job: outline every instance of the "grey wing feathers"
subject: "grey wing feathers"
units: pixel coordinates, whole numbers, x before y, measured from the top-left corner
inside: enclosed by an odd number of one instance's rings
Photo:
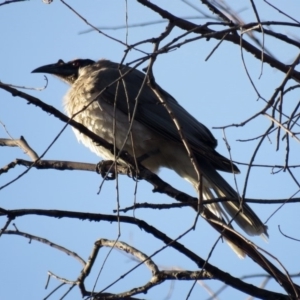
[[[196,157],[201,172],[212,188],[218,197],[226,197],[230,199],[238,199],[237,193],[222,177],[216,170],[239,173],[238,168],[229,160],[218,153],[213,149],[217,146],[217,142],[209,130],[188,113],[173,97],[161,88],[158,87],[164,99],[171,108],[181,127],[187,140],[192,148]],[[95,71],[95,78],[98,89],[103,90],[102,95],[94,95],[98,100],[101,107],[101,101],[106,101],[112,105],[116,102],[117,108],[125,113],[132,115],[136,100],[144,80],[145,76],[142,72],[123,66],[120,71],[118,68],[118,64],[102,60],[96,64]],[[138,100],[138,104],[135,119],[163,137],[169,140],[182,144],[181,140],[176,127],[174,123],[166,109],[161,103],[150,87],[144,84],[143,88]],[[249,235],[263,234],[267,235],[266,228],[249,206],[243,203],[243,209],[237,217],[236,214],[239,210],[240,204],[234,201],[223,202],[223,207],[232,217],[236,216],[235,220]],[[121,75],[130,70],[132,70],[122,78],[124,79],[118,81]],[[107,88],[114,80],[116,83]]]
[[[231,164],[229,160],[218,153],[213,149],[217,146],[217,142],[209,130],[192,116],[169,94],[161,88],[158,87],[165,100],[173,111],[183,131],[186,138],[193,150],[196,157],[208,159],[213,167],[219,170],[238,173],[239,171],[237,167]],[[161,103],[150,87],[145,83],[138,99],[138,105],[135,119],[163,137],[181,144],[181,139],[172,119],[166,109]],[[104,90],[99,97],[99,101],[105,101],[113,105],[115,100],[118,108],[126,114],[132,114],[137,96],[142,85],[145,75],[138,70],[132,70],[122,78],[123,79]],[[97,67],[97,85],[101,90],[119,78],[123,74],[131,68],[123,66],[120,71],[117,64],[106,60],[101,60],[98,63],[101,68]],[[118,97],[116,97],[116,89]]]

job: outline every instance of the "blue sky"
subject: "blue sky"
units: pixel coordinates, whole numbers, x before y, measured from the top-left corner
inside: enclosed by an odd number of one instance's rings
[[[0,80],[5,83],[31,87],[41,87],[46,83],[42,74],[30,74],[36,67],[56,62],[59,58],[67,61],[75,58],[108,59],[119,62],[124,54],[124,46],[96,32],[78,34],[90,28],[59,0],[47,5],[40,1],[27,1],[0,7],[1,33]],[[247,77],[243,66],[239,47],[223,42],[208,61],[204,60],[219,41],[214,40],[208,41],[202,39],[158,57],[154,67],[155,80],[171,94],[194,116],[209,128],[241,122],[263,108],[264,104],[257,96]],[[116,208],[116,182],[105,182],[100,194],[97,194],[102,179],[95,173],[72,171],[32,170],[9,186],[0,190],[0,206],[7,209],[33,208],[66,210],[112,214],[112,210]],[[44,290],[48,270],[62,277],[75,280],[82,268],[77,261],[56,250],[38,242],[30,242],[22,237],[3,235],[0,240],[1,265],[0,276],[1,286],[0,299],[43,299],[58,283],[55,279],[51,279],[48,290]],[[97,238],[117,239],[118,225],[103,222],[99,223],[31,216],[14,220],[19,230],[43,237],[68,248],[87,259]],[[23,100],[0,90],[0,119],[12,137],[18,138],[22,135],[38,154],[42,154],[64,126],[60,121]],[[278,225],[289,235],[299,238],[298,204],[285,205],[268,223],[270,238],[267,244],[259,238],[250,239],[278,258],[291,274],[298,272],[299,244],[283,237],[278,231]],[[270,168],[252,168],[246,196],[259,199],[277,199],[290,197],[300,189],[286,172],[272,175]],[[107,27],[125,24],[125,1],[77,1],[72,1],[72,6],[93,25]],[[135,210],[135,216],[165,232],[174,239],[193,225],[195,212],[188,208],[169,211]],[[248,162],[258,142],[241,143],[236,140],[251,138],[263,133],[271,123],[267,118],[260,116],[250,124],[240,128],[230,128],[226,132],[234,161]],[[69,126],[45,155],[45,159],[78,161],[96,163],[101,160],[78,142]],[[237,277],[262,272],[249,258],[240,261],[225,243],[219,243],[209,262]],[[258,90],[268,100],[285,76],[279,71],[264,64],[263,75],[259,80],[261,64],[248,53],[244,53],[246,64]],[[199,219],[196,229],[179,241],[205,259],[218,235],[204,220]],[[122,253],[114,251],[108,259],[96,289],[100,290],[134,266],[135,262]],[[120,240],[128,243],[150,255],[163,245],[136,227],[122,224]],[[54,77],[48,76],[48,87],[42,91],[25,91],[62,111],[62,98],[69,87]],[[276,140],[274,135],[262,146],[255,163],[283,165],[285,157],[285,144],[281,145],[280,151],[276,151]],[[175,282],[174,287],[168,282],[140,297],[147,299],[163,299],[172,288],[171,299],[184,299],[193,283]],[[166,250],[153,258],[160,268],[174,268],[197,270],[196,266],[173,250]],[[279,43],[266,36],[265,46],[273,55],[284,63],[291,64],[298,53],[296,48]],[[158,15],[132,0],[128,2],[128,23],[133,24],[150,21],[161,20]],[[162,23],[154,25],[128,29],[128,44],[158,36],[167,24]],[[139,267],[136,271],[108,291],[119,292],[147,282],[151,275],[145,267]],[[138,185],[136,201],[154,203],[171,203],[172,199],[162,195],[152,193],[152,188],[148,183],[140,181]],[[135,182],[122,175],[119,179],[120,207],[131,206],[135,199]],[[180,0],[171,6],[168,1],[155,1],[178,17],[197,16],[197,12]],[[159,175],[176,188],[194,195],[191,186],[169,170],[162,170]],[[29,159],[19,148],[0,147],[0,167],[4,166],[16,158]],[[288,20],[268,6],[258,6],[261,20]],[[248,1],[242,1],[236,8],[245,22],[256,21]],[[262,220],[266,220],[278,206],[272,205],[251,205]],[[0,186],[4,185],[25,170],[22,166],[0,176]],[[285,97],[284,110],[289,113],[299,100],[296,91]],[[87,282],[87,288],[91,290],[107,249],[99,256],[97,264]],[[298,152],[299,143],[291,139],[290,164],[299,164]],[[206,289],[197,284],[189,299],[205,299],[209,296]],[[299,2],[285,1],[283,10],[295,17],[300,7]],[[219,142],[218,151],[228,157],[221,130],[211,130]],[[223,299],[245,298],[245,295],[228,288],[219,298]],[[126,38],[126,29],[103,31],[123,42]],[[300,37],[298,29],[272,28],[295,38]],[[239,190],[243,190],[246,168],[240,165],[241,173],[237,178]],[[129,62],[142,56],[138,51],[131,51],[125,62]],[[82,299],[76,287],[65,299]],[[214,291],[223,285],[218,281],[204,282]],[[53,295],[51,299],[59,299],[68,288],[64,287]],[[282,292],[278,284],[271,282],[266,288]],[[154,45],[148,44],[139,48],[150,53]],[[4,128],[0,125],[0,137],[8,138]],[[179,29],[174,31],[167,41],[182,33]],[[258,286],[263,281],[259,278],[249,281]],[[233,175],[222,174],[232,185]],[[197,0],[193,4],[209,13]],[[299,178],[299,170],[295,169],[293,174]],[[273,5],[282,5],[281,1],[273,1]],[[1,228],[6,220],[1,218]],[[232,6],[236,1],[227,1]],[[205,22],[201,19],[193,22]]]

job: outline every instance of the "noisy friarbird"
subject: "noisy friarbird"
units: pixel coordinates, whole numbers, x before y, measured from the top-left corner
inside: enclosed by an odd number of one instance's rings
[[[65,63],[62,59],[56,63],[40,67],[31,72],[53,74],[69,84],[70,88],[64,99],[64,106],[68,116],[81,123],[96,134],[110,143],[115,143],[118,149],[123,149],[133,156],[146,158],[140,163],[153,172],[158,172],[159,168],[164,167],[174,170],[178,175],[187,180],[197,189],[199,184],[197,175],[173,120],[155,92],[144,81],[146,76],[141,71],[103,59],[95,62],[89,59],[78,59]],[[202,193],[203,200],[225,197],[231,199],[238,199],[237,193],[217,171],[240,173],[238,168],[228,159],[216,152],[217,141],[209,130],[184,109],[171,95],[157,85],[160,95],[171,109],[180,126],[185,138],[189,145],[197,162],[202,179],[200,189]],[[241,211],[239,201],[228,201],[221,204],[217,203],[206,205],[222,222],[228,222],[228,214],[247,234],[267,236],[267,228],[249,206],[245,202]],[[74,130],[78,140],[98,155],[105,159],[113,160],[114,156],[110,151],[96,144],[89,138],[78,131]],[[234,244],[228,243],[241,258],[246,254]]]

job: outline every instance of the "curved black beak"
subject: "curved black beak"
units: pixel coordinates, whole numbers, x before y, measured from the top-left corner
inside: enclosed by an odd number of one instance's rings
[[[45,65],[37,68],[32,71],[31,73],[46,73],[59,76],[60,77],[68,77],[73,75],[77,73],[78,71],[78,67],[73,65],[69,63],[65,63],[64,61],[60,60],[57,63],[53,64]]]

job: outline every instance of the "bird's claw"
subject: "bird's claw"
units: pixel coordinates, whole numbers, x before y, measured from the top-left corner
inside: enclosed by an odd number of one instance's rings
[[[114,167],[115,161],[111,160],[101,160],[96,166],[96,172],[101,175],[104,180],[115,180],[116,176]]]

